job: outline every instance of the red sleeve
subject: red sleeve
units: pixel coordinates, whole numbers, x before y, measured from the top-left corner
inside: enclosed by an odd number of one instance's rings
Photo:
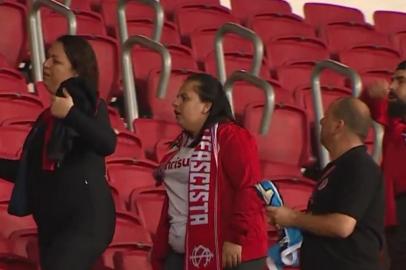
[[[371,112],[371,115],[374,120],[379,123],[385,126],[388,122],[388,114],[387,110],[388,104],[387,99],[375,98],[371,98],[366,90],[364,90],[360,96],[360,99],[367,104]]]
[[[244,238],[252,227],[250,222],[258,220],[258,215],[263,215],[264,206],[256,192],[254,185],[260,181],[260,169],[257,146],[255,141],[248,131],[238,127],[234,127],[227,134],[223,134],[224,139],[220,143],[220,148],[221,154],[220,158],[224,175],[230,183],[235,195],[232,213],[232,220],[230,223],[229,232],[227,241],[242,245],[244,241]]]

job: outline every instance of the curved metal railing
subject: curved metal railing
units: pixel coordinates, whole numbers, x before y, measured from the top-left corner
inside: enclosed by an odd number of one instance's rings
[[[233,104],[233,99],[232,95],[233,87],[235,82],[242,81],[247,82],[263,90],[265,98],[264,112],[261,119],[261,123],[259,133],[264,135],[268,132],[270,125],[275,103],[275,99],[274,90],[271,84],[264,80],[248,72],[244,71],[234,71],[229,77],[226,81],[224,85],[224,90],[228,99],[230,104],[234,115]]]
[[[251,67],[249,71],[252,75],[259,76],[259,72],[261,67],[264,52],[263,43],[260,37],[253,31],[240,25],[233,23],[227,23],[220,27],[215,36],[215,49],[217,69],[217,74],[219,79],[222,84],[224,84],[227,78],[226,73],[224,54],[223,43],[224,36],[228,33],[233,33],[244,38],[252,41],[254,50],[254,54]]]

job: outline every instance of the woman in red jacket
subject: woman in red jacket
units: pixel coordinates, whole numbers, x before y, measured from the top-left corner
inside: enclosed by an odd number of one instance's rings
[[[190,270],[195,269],[218,270],[222,269],[245,270],[263,270],[267,247],[267,239],[264,215],[264,207],[253,186],[260,180],[259,165],[256,143],[247,130],[235,124],[229,103],[219,81],[208,74],[195,74],[188,77],[179,91],[173,105],[178,124],[183,128],[183,132],[172,146],[171,153],[164,158],[158,177],[165,185],[167,192],[167,199],[164,205],[152,253],[153,269]]]

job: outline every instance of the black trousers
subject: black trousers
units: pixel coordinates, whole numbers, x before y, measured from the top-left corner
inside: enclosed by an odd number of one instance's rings
[[[185,258],[184,254],[181,254],[171,251],[166,259],[165,263],[164,270],[184,270],[184,262]],[[258,259],[241,263],[241,264],[236,267],[232,268],[227,268],[227,270],[263,270],[265,266],[265,258],[260,258],[262,259]]]
[[[388,250],[390,261],[390,270],[406,270],[406,194],[403,194],[396,199],[397,213],[398,220],[399,226],[394,227],[387,230],[386,235]]]

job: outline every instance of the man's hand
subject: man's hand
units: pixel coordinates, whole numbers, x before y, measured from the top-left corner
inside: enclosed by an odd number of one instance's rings
[[[66,90],[67,89],[63,89],[63,91],[64,97],[53,96],[52,98],[50,110],[52,115],[57,118],[62,119],[64,119],[67,115],[69,111],[73,106],[74,105],[72,97],[69,94]]]
[[[272,224],[277,228],[280,229],[281,226],[286,227],[295,226],[295,220],[298,214],[298,212],[292,209],[285,207],[281,206],[283,207],[267,207],[266,212],[267,210],[267,214],[268,222]]]
[[[225,241],[223,244],[222,257],[222,264],[223,268],[230,268],[237,267],[241,262],[242,246],[229,242]]]
[[[389,84],[386,80],[382,79],[378,80],[377,80],[367,86],[367,89],[369,97],[375,99],[382,99],[386,97],[389,92]]]

